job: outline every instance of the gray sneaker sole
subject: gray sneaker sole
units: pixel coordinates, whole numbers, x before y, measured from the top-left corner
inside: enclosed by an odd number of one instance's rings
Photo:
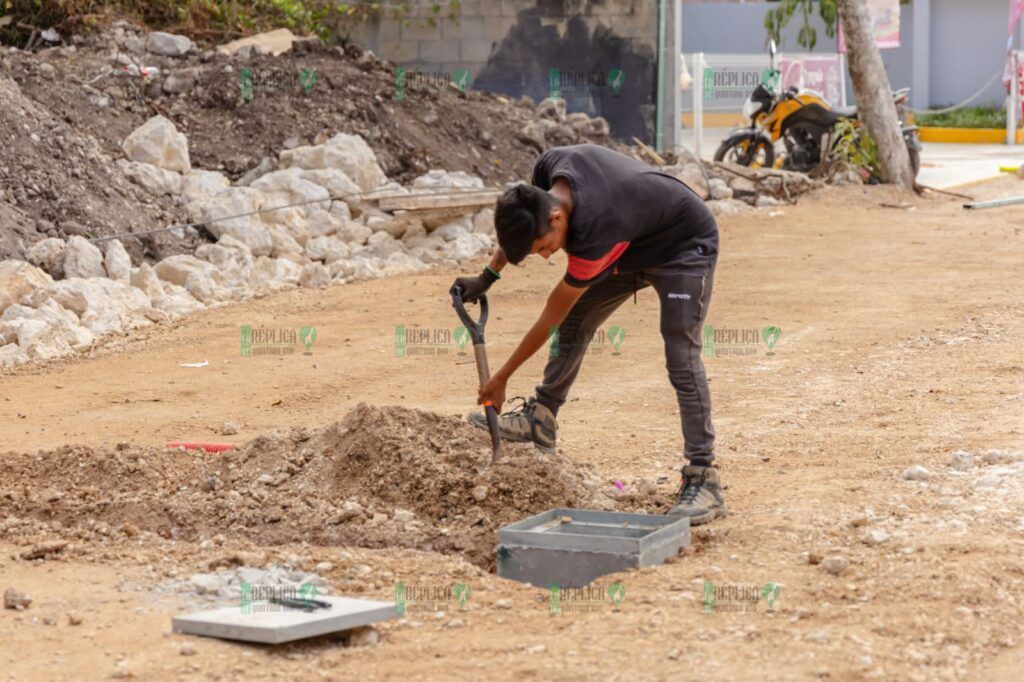
[[[668,515],[686,517],[690,518],[690,526],[699,526],[710,522],[719,517],[724,517],[728,515],[728,508],[723,504],[722,506],[713,508],[702,514],[694,516],[689,516],[683,513],[674,513],[670,510]]]
[[[545,454],[553,455],[556,451],[556,447],[543,445],[530,438],[506,434],[502,432],[501,436],[503,441],[516,442],[532,443],[536,449]],[[467,421],[474,426],[482,430],[488,431],[489,429],[486,420],[481,413],[470,413],[467,417]]]

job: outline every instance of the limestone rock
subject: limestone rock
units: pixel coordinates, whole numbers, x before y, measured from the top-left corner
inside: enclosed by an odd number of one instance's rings
[[[83,278],[106,277],[103,254],[95,245],[82,237],[72,235],[65,246],[63,265],[64,274],[68,278],[79,277]]]
[[[197,272],[210,277],[216,269],[211,264],[193,256],[185,254],[171,256],[157,263],[154,269],[158,277],[162,280],[180,286],[185,286],[189,276]]]
[[[692,189],[701,199],[709,199],[709,186],[699,165],[695,163],[689,163],[667,168],[665,170]]]
[[[130,284],[135,287],[143,291],[151,300],[155,301],[164,296],[164,289],[161,281],[152,266],[144,262],[137,268],[133,268],[130,277]]]
[[[373,190],[387,183],[387,179],[380,167],[373,151],[360,136],[339,133],[322,145],[299,147],[281,152],[280,157],[280,164],[282,168],[294,167],[307,170],[326,169],[336,169],[342,171],[364,192]]]
[[[30,294],[37,288],[52,283],[53,279],[47,274],[38,268],[23,261],[7,260],[0,262],[0,313],[18,302],[25,296]]]
[[[218,238],[228,235],[246,245],[254,256],[269,255],[273,248],[273,241],[270,233],[258,214],[244,217],[221,219],[227,216],[242,214],[257,210],[263,206],[264,197],[258,190],[244,187],[229,187],[214,197],[205,201],[202,206],[202,218],[211,234]]]
[[[158,31],[150,33],[147,37],[145,48],[150,53],[164,56],[175,57],[179,57],[185,55],[196,47],[192,40],[185,36],[167,33]]]
[[[536,112],[538,117],[552,120],[558,122],[562,122],[566,117],[566,100],[559,98],[554,98],[548,97],[543,100],[537,105]]]
[[[31,305],[39,308],[46,300],[53,299],[64,308],[78,315],[82,324],[94,334],[118,333],[167,318],[151,305],[151,301],[140,289],[102,277],[92,278],[70,278],[53,283],[35,290],[26,300]]]
[[[184,134],[177,131],[172,121],[161,115],[156,115],[131,133],[122,144],[122,148],[127,158],[133,161],[152,164],[161,168],[185,174],[191,170],[187,140]]]
[[[324,266],[318,262],[313,262],[304,266],[300,272],[299,281],[300,286],[309,288],[326,286],[330,284],[331,278]]]
[[[64,240],[50,237],[37,242],[30,247],[26,254],[29,262],[56,278],[63,277],[63,258],[66,244]],[[0,312],[4,306],[0,302]]]
[[[157,166],[149,163],[119,159],[117,164],[126,177],[149,192],[156,195],[176,195],[182,192],[182,177],[180,173]]]
[[[126,284],[130,284],[132,266],[131,259],[120,240],[111,240],[106,243],[106,251],[104,255],[104,264],[107,275],[109,278]]]
[[[414,188],[430,188],[443,189],[447,188],[464,189],[484,189],[484,184],[482,179],[462,171],[451,172],[440,169],[432,169],[427,173],[412,180]]]
[[[185,197],[187,201],[201,201],[216,196],[222,191],[230,186],[229,180],[221,172],[194,169],[182,178],[180,191]]]
[[[307,258],[313,261],[320,261],[326,264],[330,264],[338,260],[348,258],[351,254],[351,250],[349,246],[339,238],[332,236],[326,236],[310,239],[307,243],[305,249],[305,254]]]
[[[473,226],[472,231],[476,233],[491,234],[495,234],[494,214],[494,210],[489,208],[484,208],[477,212],[473,218]]]

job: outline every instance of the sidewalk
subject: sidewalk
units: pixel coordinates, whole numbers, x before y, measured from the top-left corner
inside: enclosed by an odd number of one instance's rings
[[[996,144],[923,143],[922,166],[918,176],[919,184],[941,189],[949,188],[998,176],[1000,166],[1013,166],[1024,165],[1024,145],[1016,146]],[[704,129],[702,152],[703,159],[712,159],[719,144],[730,134],[732,129]],[[694,136],[692,130],[683,130],[683,143],[689,151],[693,149]]]

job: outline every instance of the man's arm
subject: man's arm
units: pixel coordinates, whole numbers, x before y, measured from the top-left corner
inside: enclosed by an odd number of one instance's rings
[[[493,255],[488,267],[496,273],[500,273],[504,267],[509,263],[504,253],[503,249],[499,246],[495,251],[494,255]]]
[[[454,293],[456,289],[460,290],[463,302],[468,303],[476,301],[488,290],[493,283],[500,279],[500,272],[508,262],[502,249],[498,247],[489,264],[480,275],[472,277],[461,277],[456,279],[449,292]]]
[[[494,374],[488,384],[482,388],[478,397],[478,403],[490,403],[498,407],[504,403],[505,395],[505,387],[509,378],[547,342],[551,328],[560,326],[570,310],[586,289],[572,286],[561,280],[549,296],[544,309],[535,323],[527,332],[505,364]]]

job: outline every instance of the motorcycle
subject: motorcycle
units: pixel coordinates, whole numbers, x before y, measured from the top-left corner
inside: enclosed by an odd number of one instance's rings
[[[791,87],[780,93],[775,92],[774,82],[778,80],[780,73],[775,67],[775,42],[770,46],[771,64],[766,82],[757,86],[743,106],[743,116],[751,121],[750,126],[736,130],[719,146],[714,157],[715,161],[727,161],[750,167],[776,167],[775,143],[782,138],[786,150],[780,164],[783,169],[807,173],[835,153],[837,144],[845,131],[852,131],[855,135],[859,127],[856,107],[832,107],[816,92]],[[917,127],[909,123],[909,87],[894,91],[894,99],[915,178],[919,170],[921,146]],[[823,146],[829,146],[829,155],[823,156]]]

